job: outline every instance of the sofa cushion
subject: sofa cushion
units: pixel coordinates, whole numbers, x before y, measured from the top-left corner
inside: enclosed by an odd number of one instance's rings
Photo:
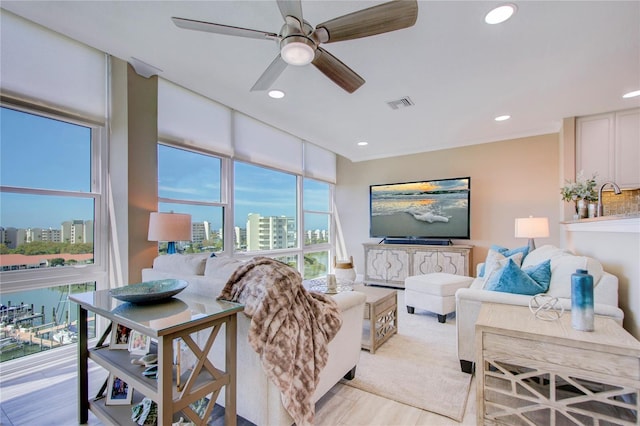
[[[552,274],[548,294],[550,296],[556,297],[571,298],[571,276],[578,269],[586,269],[593,277],[594,287],[597,286],[603,274],[603,268],[600,262],[590,257],[565,254],[551,258],[551,270]]]
[[[551,275],[550,260],[545,261],[538,265],[525,268],[520,268],[512,258],[508,258],[498,263],[506,262],[504,267],[494,272],[487,278],[487,282],[485,286],[486,290],[528,295],[534,295],[546,292],[550,284]]]
[[[524,260],[523,258],[522,267],[527,267],[539,264],[543,261],[548,259],[552,259],[559,256],[563,256],[567,254],[572,255],[573,253],[565,249],[561,249],[551,245],[544,245],[528,253]]]
[[[223,257],[219,256],[206,259],[206,263],[204,269],[204,275],[207,277],[223,280],[226,282],[234,271],[241,265],[246,263],[238,259],[230,257]]]
[[[184,255],[178,254],[162,255],[155,258],[153,264],[153,268],[157,270],[173,273],[177,275],[204,275],[205,263],[211,253],[203,253],[201,254],[194,254]]]
[[[484,282],[483,286],[486,285],[487,280],[492,274],[501,269],[507,264],[507,260],[509,259],[513,260],[518,267],[522,264],[523,252],[519,251],[507,256],[497,251],[490,249],[486,259],[484,273],[481,278]]]
[[[480,268],[479,277],[484,277],[486,273],[486,268],[492,266],[490,263],[490,256],[494,257],[496,252],[502,255],[504,257],[497,259],[499,260],[513,256],[521,253],[520,259],[521,263],[528,254],[529,247],[525,246],[512,249],[496,245],[492,245],[489,250],[489,252],[483,266],[485,266]]]

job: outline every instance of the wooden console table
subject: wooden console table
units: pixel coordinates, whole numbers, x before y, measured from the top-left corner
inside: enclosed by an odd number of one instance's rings
[[[546,321],[538,319],[525,307],[484,303],[482,307],[476,325],[477,424],[502,425],[545,425],[599,424],[640,425],[640,343],[612,319],[596,316],[594,332],[583,332],[572,329],[570,312],[566,312],[558,321]]]
[[[409,276],[419,275],[436,272],[442,272],[459,275],[470,276],[472,261],[472,245],[451,245],[445,246],[427,245],[391,244],[368,244],[364,244],[365,264],[364,282],[368,284],[376,284],[393,287],[404,288],[404,280]]]
[[[148,305],[135,305],[119,301],[111,297],[107,289],[93,292],[70,295],[69,299],[78,304],[79,356],[78,388],[79,392],[79,424],[87,423],[89,408],[103,423],[118,425],[136,425],[131,419],[132,405],[107,405],[102,394],[90,400],[88,394],[88,358],[92,360],[127,383],[133,391],[133,404],[139,403],[145,395],[158,404],[158,425],[171,425],[178,413],[198,425],[205,425],[221,388],[225,386],[225,425],[236,425],[236,315],[244,306],[231,302],[211,300],[204,302],[179,295],[167,301]],[[158,351],[158,379],[144,377],[140,366],[131,364],[131,360],[140,356],[130,356],[127,349],[110,349],[105,342],[107,335],[114,324],[120,324],[137,331],[156,340],[152,352]],[[88,310],[109,320],[112,323],[94,348],[88,349],[87,328]],[[179,371],[174,364],[174,339],[182,339],[198,360],[191,370],[180,374],[180,380],[177,379]],[[226,343],[225,371],[219,370],[206,357],[222,325],[225,325]],[[203,419],[189,406],[206,396],[210,398]],[[202,349],[192,337],[193,333],[209,329],[210,333]]]

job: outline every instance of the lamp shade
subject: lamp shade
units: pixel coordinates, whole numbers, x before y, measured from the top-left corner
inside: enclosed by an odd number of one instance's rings
[[[515,238],[544,238],[549,236],[549,227],[548,218],[544,217],[530,217],[526,218],[515,218]]]
[[[190,241],[192,237],[191,220],[191,215],[178,213],[168,213],[152,212],[150,216],[148,236],[148,241]]]

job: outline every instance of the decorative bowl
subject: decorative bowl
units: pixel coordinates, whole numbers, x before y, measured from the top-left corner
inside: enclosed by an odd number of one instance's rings
[[[109,290],[110,295],[116,299],[137,304],[150,304],[170,298],[184,290],[188,286],[188,282],[184,280],[172,279],[164,279],[139,283],[117,288]]]

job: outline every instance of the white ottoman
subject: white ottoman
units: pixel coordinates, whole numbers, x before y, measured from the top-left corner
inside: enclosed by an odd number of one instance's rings
[[[455,311],[455,293],[457,289],[462,288],[469,287],[474,278],[446,273],[430,273],[430,274],[411,276],[406,278],[404,282],[405,288],[405,303],[408,314],[413,314],[415,308],[423,309],[438,314],[438,322],[445,323],[447,314]]]

